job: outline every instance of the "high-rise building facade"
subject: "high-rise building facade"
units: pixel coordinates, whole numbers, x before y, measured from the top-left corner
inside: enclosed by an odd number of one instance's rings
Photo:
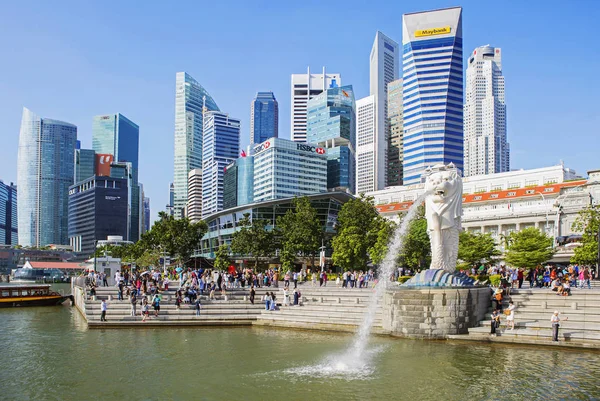
[[[462,11],[459,7],[431,11],[412,13],[403,15],[403,123],[404,130],[403,157],[403,184],[408,185],[420,182],[423,171],[430,166],[441,163],[452,163],[462,171],[463,165],[463,86]]]
[[[42,247],[52,243],[66,245],[68,241],[68,200],[69,186],[73,184],[74,176],[74,159],[77,137],[77,126],[65,122],[41,118],[24,107],[20,131],[17,163],[17,186],[19,190],[18,215],[18,231],[19,245],[33,247]]]
[[[403,91],[402,79],[388,83],[388,122],[389,132],[388,147],[387,170],[387,182],[386,186],[396,186],[403,185],[403,102],[402,89]]]
[[[17,210],[17,187],[12,183],[9,185],[5,184],[0,179],[0,245],[18,245]]]
[[[150,230],[151,224],[151,219],[150,198],[145,196],[143,199],[144,211],[144,232],[146,232]]]
[[[191,169],[188,174],[188,192],[186,210],[185,216],[193,223],[200,221],[202,218],[202,169]]]
[[[231,118],[228,114],[215,111],[209,111],[204,113],[203,130],[202,153],[202,217],[212,214],[223,209],[223,176],[225,168],[238,157],[240,150],[240,128],[241,124],[239,119]]]
[[[501,49],[487,45],[476,48],[469,57],[466,74],[466,96],[464,110],[465,125],[464,130],[464,175],[468,176],[498,173],[510,171],[510,156],[509,145],[507,141],[506,122],[505,85],[502,69]]]
[[[327,74],[324,66],[321,74],[311,74],[309,66],[306,74],[292,74],[291,79],[291,140],[298,142],[307,142],[307,122],[308,102],[313,98],[329,88],[335,88],[341,86],[341,75],[336,73],[332,74]]]
[[[308,102],[307,135],[307,141],[315,144],[326,149],[328,178],[328,189],[344,190],[354,193],[356,180],[355,176],[356,162],[355,158],[356,138],[356,106],[352,85],[328,89]]]
[[[114,235],[126,237],[128,229],[128,192],[127,179],[108,177],[93,176],[71,186],[69,192],[68,214],[69,218],[68,232],[69,242],[75,252],[82,252],[88,255],[94,254],[95,242]]]
[[[138,179],[139,141],[139,126],[121,114],[114,114],[95,116],[93,120],[92,133],[92,143],[93,149],[97,154],[108,154],[113,155],[114,161],[122,163],[131,163],[131,185],[128,187],[131,193],[130,202],[130,221],[129,236],[125,239],[135,242],[140,238],[141,232],[142,203]]]
[[[203,106],[208,111],[219,111],[218,106],[208,92],[193,78],[185,72],[177,72],[176,77],[174,155],[174,198],[171,204],[176,218],[183,218],[187,202],[188,186],[188,172],[193,169],[202,168]]]
[[[375,96],[371,95],[356,101],[356,193],[358,194],[375,191],[377,187],[376,182],[376,161],[378,157],[377,153],[376,122],[376,109]]]
[[[91,149],[81,149],[80,142],[81,141],[77,141],[75,153],[75,158],[74,162],[75,164],[74,183],[76,183],[92,176],[95,174],[95,166],[96,158],[95,151]]]
[[[386,184],[388,139],[390,135],[388,123],[388,84],[393,81],[398,79],[401,56],[397,42],[378,31],[374,41],[370,56],[370,95],[374,95],[375,105],[375,124],[374,147],[375,149],[373,163],[373,184],[376,190],[384,188]],[[357,169],[357,175],[361,174],[360,165]]]
[[[272,137],[278,137],[278,103],[274,96],[273,92],[258,92],[251,105],[250,132],[250,144],[252,145],[264,142],[266,140]]]
[[[313,194],[327,191],[327,162],[324,148],[314,144],[296,142],[280,138],[270,138],[270,139],[254,147],[254,189],[253,202],[262,202],[268,200],[288,198]]]

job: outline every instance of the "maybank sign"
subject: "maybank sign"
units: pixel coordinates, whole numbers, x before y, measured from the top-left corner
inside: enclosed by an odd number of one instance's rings
[[[442,27],[434,28],[419,30],[415,31],[415,37],[434,36],[432,35],[450,34],[451,32],[451,27],[449,26],[445,26],[447,27]]]

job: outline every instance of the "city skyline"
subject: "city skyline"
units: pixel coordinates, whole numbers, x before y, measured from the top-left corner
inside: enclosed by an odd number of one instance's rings
[[[464,54],[486,42],[503,49],[504,74],[510,89],[507,95],[509,121],[508,134],[511,145],[511,164],[513,168],[529,168],[558,163],[561,159],[581,172],[594,168],[594,150],[600,140],[594,135],[597,119],[594,104],[592,74],[600,60],[596,53],[582,50],[591,48],[591,39],[579,37],[575,31],[565,32],[553,40],[553,46],[570,46],[570,62],[553,63],[551,52],[529,52],[547,37],[542,21],[560,17],[566,24],[581,26],[592,22],[598,14],[598,6],[561,9],[560,3],[545,2],[543,11],[528,5],[514,4],[506,10],[469,1],[459,2],[435,1],[412,6],[392,5],[382,14],[383,6],[341,11],[349,22],[349,27],[332,29],[325,22],[328,17],[311,15],[326,28],[317,34],[307,32],[300,20],[312,11],[310,6],[296,7],[291,21],[282,17],[290,12],[289,7],[279,6],[262,16],[241,5],[231,18],[238,23],[244,18],[273,20],[280,33],[268,49],[261,49],[254,59],[265,59],[243,68],[228,59],[226,47],[233,46],[241,51],[234,58],[247,57],[242,34],[226,35],[219,44],[209,44],[209,50],[224,56],[225,60],[211,63],[187,55],[185,61],[174,53],[189,43],[190,38],[170,49],[165,48],[175,40],[174,16],[151,5],[144,13],[147,18],[164,22],[160,34],[166,42],[153,51],[129,32],[120,32],[127,47],[136,49],[113,67],[101,58],[107,54],[98,44],[113,36],[106,32],[115,21],[93,32],[78,22],[57,31],[54,24],[39,22],[35,29],[25,33],[19,22],[25,14],[21,5],[12,4],[7,7],[2,32],[8,59],[16,61],[0,67],[1,74],[15,78],[2,83],[1,117],[6,121],[6,142],[1,155],[7,163],[0,176],[5,182],[16,181],[16,153],[21,106],[26,106],[43,115],[71,122],[79,127],[83,148],[91,148],[90,118],[106,110],[119,110],[140,125],[140,179],[153,203],[152,218],[168,203],[168,186],[173,178],[173,73],[186,70],[210,92],[223,110],[242,119],[242,147],[248,144],[249,130],[248,103],[258,90],[268,89],[274,92],[280,104],[280,137],[289,139],[289,76],[310,67],[317,72],[323,66],[344,76],[344,83],[353,85],[357,99],[368,95],[368,61],[364,56],[372,46],[373,36],[378,29],[396,41],[401,40],[400,14],[457,5],[463,7]],[[37,9],[41,13],[53,10],[57,17],[83,15],[89,10],[85,5],[49,7],[40,2]],[[45,64],[43,69],[28,61],[27,51],[34,46],[55,62]],[[304,42],[287,48],[280,46],[300,32],[309,35]],[[100,14],[91,18],[88,25],[97,26],[105,11],[95,10]],[[149,57],[155,58],[156,50],[165,57],[153,66],[147,62]],[[199,29],[214,30],[218,28],[218,19]],[[335,36],[338,43],[335,47],[327,40],[317,40]],[[496,17],[491,21],[480,17],[492,11]],[[559,99],[577,98],[578,102],[566,104]],[[271,27],[257,34],[272,36]],[[80,91],[91,82],[94,91]],[[590,140],[585,149],[580,146],[583,140]],[[565,135],[578,140],[564,141]],[[267,66],[277,59],[276,67]],[[568,80],[559,79],[564,72]],[[283,48],[285,58],[278,56]],[[257,49],[247,46],[255,54]]]

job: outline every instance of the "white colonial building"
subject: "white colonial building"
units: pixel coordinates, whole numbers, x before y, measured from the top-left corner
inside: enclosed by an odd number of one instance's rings
[[[535,227],[546,232],[555,239],[581,233],[574,233],[571,226],[580,211],[588,205],[600,203],[600,170],[589,171],[587,179],[580,177],[573,170],[558,165],[550,167],[528,170],[521,170],[502,173],[467,177],[463,179],[463,210],[462,225],[464,230],[488,233],[498,240],[509,233],[529,227]],[[366,195],[374,197],[377,208],[382,215],[395,221],[399,220],[399,213],[407,211],[417,197],[424,192],[424,183],[408,186],[389,187],[381,191],[370,192]],[[498,242],[502,249],[501,241]]]

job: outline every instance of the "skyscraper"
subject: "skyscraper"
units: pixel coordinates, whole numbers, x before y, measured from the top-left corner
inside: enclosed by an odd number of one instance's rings
[[[261,143],[272,137],[278,137],[278,103],[274,96],[273,92],[258,92],[251,105],[250,132],[250,141],[251,145]]]
[[[498,173],[510,171],[510,155],[506,129],[505,81],[502,72],[501,49],[486,45],[475,49],[469,58],[466,75],[466,97],[464,109],[465,126],[464,131],[464,175],[468,176]]]
[[[376,145],[376,111],[375,96],[371,95],[356,101],[356,121],[357,125],[356,130],[356,193],[359,194],[374,191],[379,189],[376,185],[376,159],[378,158]]]
[[[389,136],[388,147],[387,170],[387,182],[386,186],[396,186],[403,185],[403,113],[402,109],[403,105],[402,89],[403,91],[402,79],[388,83],[388,116]]]
[[[378,31],[374,41],[370,56],[370,95],[374,95],[375,105],[375,125],[373,171],[373,180],[374,190],[378,190],[383,189],[386,185],[387,161],[387,154],[389,133],[388,118],[388,84],[393,81],[398,79],[399,69],[399,65],[401,58],[398,43]],[[361,167],[357,165],[357,174],[361,174]]]
[[[202,168],[202,218],[223,209],[223,176],[225,168],[238,157],[240,150],[240,119],[231,118],[228,114],[215,111],[209,111],[204,114],[203,129]]]
[[[18,245],[17,212],[17,188],[11,181],[10,185],[5,184],[0,179],[0,245]]]
[[[80,145],[80,141],[77,141],[77,147],[75,151],[75,159],[74,184],[93,176],[95,173],[95,159],[96,161],[95,151],[91,149],[81,149]]]
[[[220,111],[213,99],[205,89],[193,78],[185,72],[177,72],[176,78],[174,156],[174,199],[172,204],[176,218],[183,217],[188,195],[188,174],[190,170],[202,167],[203,105],[209,111]]]
[[[322,74],[311,74],[309,66],[306,74],[292,74],[291,79],[291,140],[298,142],[306,142],[307,138],[307,119],[308,101],[329,88],[335,88],[341,86],[341,75],[336,73],[334,74],[327,74],[324,66]]]
[[[423,171],[429,166],[441,163],[447,164],[452,162],[458,169],[463,169],[463,83],[462,40],[462,8],[457,7],[431,11],[412,13],[403,15],[403,125],[404,129],[403,184],[408,185],[420,182]]]
[[[146,232],[150,230],[151,223],[151,219],[150,212],[151,214],[150,205],[150,198],[148,197],[144,197],[143,206],[144,204],[144,232]]]
[[[188,192],[186,210],[185,216],[193,223],[200,221],[202,217],[202,169],[191,169],[188,174]]]
[[[77,126],[65,122],[41,118],[24,107],[20,131],[18,153],[17,182],[19,190],[18,213],[18,236],[20,245],[25,246],[43,247],[49,244],[68,244],[68,200],[69,186],[73,184],[74,176],[74,156],[77,138]]]
[[[326,149],[327,161],[327,189],[342,189],[354,193],[356,180],[355,175],[356,162],[355,157],[356,135],[356,106],[352,86],[346,86],[328,89],[308,102],[307,135],[307,141],[318,145]]]
[[[140,189],[138,185],[139,136],[139,126],[121,114],[115,114],[95,116],[93,120],[92,133],[92,146],[96,154],[108,154],[113,155],[114,161],[131,163],[132,182],[130,188],[131,193],[130,206],[130,227],[128,240],[136,242],[140,237],[141,232],[140,227],[141,209],[143,206],[140,200]]]

